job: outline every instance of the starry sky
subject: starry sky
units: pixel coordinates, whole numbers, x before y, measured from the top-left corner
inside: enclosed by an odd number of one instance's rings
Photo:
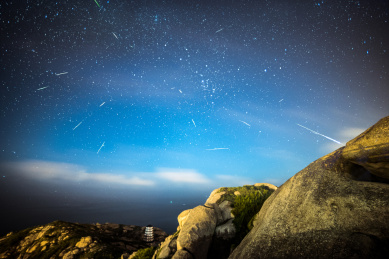
[[[43,224],[56,219],[87,222],[106,221],[129,224],[152,224],[174,231],[177,213],[204,202],[212,190],[219,187],[268,182],[278,186],[316,159],[340,147],[389,113],[389,4],[386,0],[364,1],[208,0],[176,1],[172,0],[102,1],[15,1],[5,0],[0,3],[0,137],[0,202],[7,212],[0,219],[8,225],[0,233],[30,224]]]

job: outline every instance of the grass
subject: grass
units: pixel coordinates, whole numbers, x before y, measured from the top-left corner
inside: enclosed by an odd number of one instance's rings
[[[138,250],[136,254],[132,259],[151,259],[155,252],[157,248],[153,247],[148,247],[150,248],[146,248]]]
[[[232,213],[235,217],[233,223],[235,226],[237,232],[233,241],[232,248],[236,247],[239,244],[252,228],[255,217],[260,210],[263,204],[266,200],[274,191],[266,186],[245,185],[241,187],[226,187],[220,188],[219,192],[226,192],[218,201],[218,205],[219,204],[226,200],[231,201]],[[239,195],[233,194],[237,191],[241,194]]]

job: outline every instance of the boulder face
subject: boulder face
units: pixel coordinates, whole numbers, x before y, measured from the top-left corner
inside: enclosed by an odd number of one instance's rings
[[[389,149],[389,117],[386,117],[343,147],[317,160],[288,180],[267,199],[257,216],[253,228],[228,258],[234,259],[239,258],[386,258],[389,253],[389,184],[388,177]]]
[[[218,218],[214,210],[214,207],[198,206],[191,210],[188,218],[182,228],[177,240],[177,251],[184,250],[190,253],[195,258],[207,258],[208,249],[212,239],[213,234],[215,230]],[[176,255],[172,258],[181,258],[180,256]]]

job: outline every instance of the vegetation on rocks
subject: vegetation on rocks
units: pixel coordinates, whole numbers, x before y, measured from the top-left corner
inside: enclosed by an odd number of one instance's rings
[[[255,216],[260,210],[263,204],[267,198],[271,195],[272,191],[269,191],[265,189],[263,190],[255,190],[251,192],[244,195],[240,195],[236,196],[233,206],[232,213],[236,216],[233,222],[237,230],[236,239],[240,242],[248,232],[252,229]]]
[[[219,199],[217,203],[220,204],[226,200],[231,201],[232,213],[235,217],[233,222],[235,226],[237,231],[233,243],[233,247],[237,246],[241,241],[253,227],[253,223],[255,216],[260,210],[263,204],[266,200],[274,191],[268,187],[263,185],[259,186],[251,185],[246,185],[242,187],[226,187],[220,188],[219,192],[225,192],[225,194]]]
[[[148,247],[150,248],[146,248],[138,250],[135,256],[130,259],[151,259],[153,257],[154,253],[155,252],[157,248],[155,247]]]

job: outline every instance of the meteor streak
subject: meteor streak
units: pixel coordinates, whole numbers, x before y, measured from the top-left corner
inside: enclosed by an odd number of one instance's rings
[[[54,75],[58,76],[66,74],[68,74],[68,72],[64,72],[62,73],[58,73],[57,75],[57,73]]]
[[[82,124],[83,121],[81,121],[78,125],[73,128],[73,131]]]
[[[97,152],[97,155],[99,153],[103,146],[104,146],[105,142],[103,142],[103,143]]]
[[[244,121],[240,120],[239,121],[241,122],[247,125],[247,126],[251,127],[251,125]]]
[[[205,149],[209,151],[220,150],[229,150],[229,148],[214,148],[212,149]]]
[[[296,124],[299,126],[317,135],[319,135],[328,139],[336,143],[343,145],[342,143],[338,141],[327,136],[312,130],[306,127],[299,124]]]
[[[45,86],[47,87],[42,87],[38,89],[37,90],[37,91],[45,89],[49,87],[50,86]]]
[[[96,1],[98,0],[94,0],[95,2],[98,6],[100,9],[100,6],[98,2]]]

